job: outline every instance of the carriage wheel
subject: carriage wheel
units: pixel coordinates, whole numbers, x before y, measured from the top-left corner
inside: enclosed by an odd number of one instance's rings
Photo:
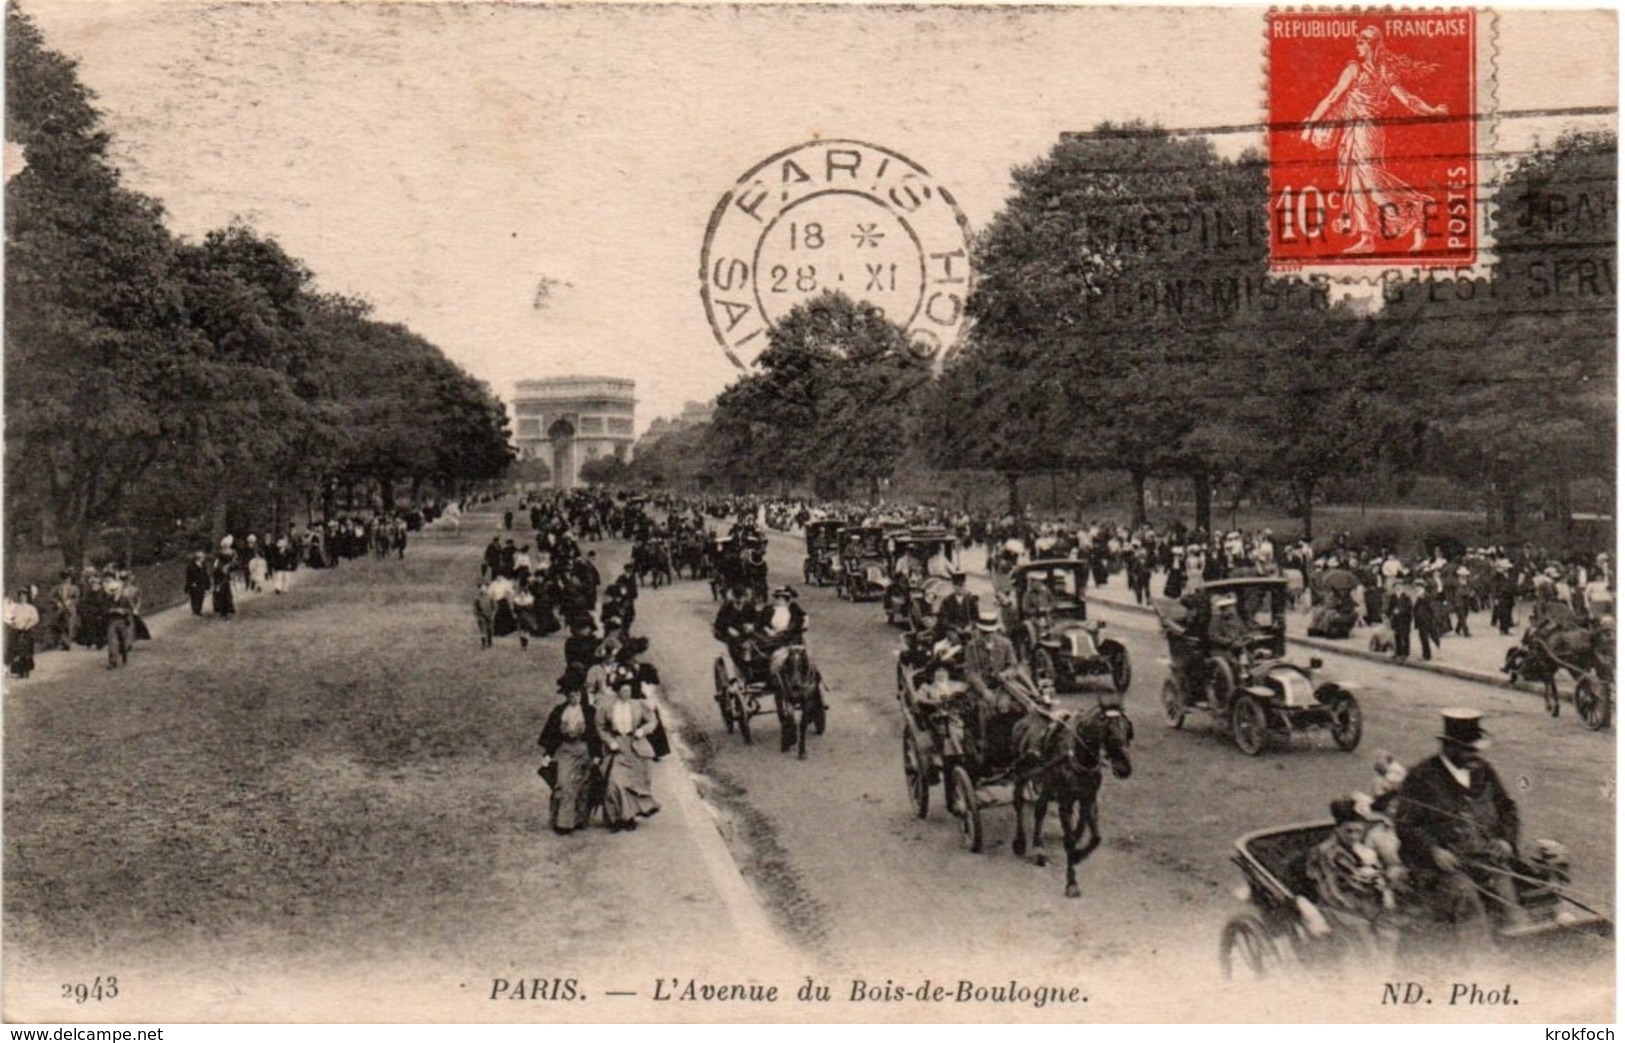
[[[949,777],[950,809],[959,821],[962,846],[973,853],[980,853],[983,848],[983,835],[981,815],[975,787],[964,765],[955,765]]]
[[[1341,750],[1348,752],[1353,751],[1359,744],[1363,731],[1363,717],[1359,704],[1353,696],[1346,693],[1340,693],[1334,702],[1331,711],[1332,716],[1331,733],[1333,739]]]
[[[737,720],[741,737],[746,745],[754,744],[750,728],[750,719],[751,715],[745,704],[744,693],[740,690],[735,690],[731,696],[733,712]]]
[[[1042,682],[1047,681],[1053,686],[1058,687],[1058,672],[1053,653],[1048,648],[1038,647],[1033,649],[1031,656],[1031,670],[1035,682]]]
[[[1183,693],[1177,683],[1170,677],[1164,683],[1162,690],[1162,704],[1164,712],[1165,720],[1169,727],[1177,729],[1181,728],[1185,717],[1185,705]]]
[[[905,733],[903,754],[905,778],[916,818],[926,818],[929,812],[930,794],[929,774],[915,736],[911,731]]]
[[[1257,756],[1264,748],[1267,736],[1267,716],[1264,708],[1257,698],[1249,693],[1242,693],[1235,700],[1232,712],[1232,732],[1236,747],[1249,756]]]
[[[1107,645],[1106,653],[1111,666],[1111,674],[1113,687],[1118,694],[1126,693],[1132,681],[1132,666],[1127,648],[1114,643]]]
[[[731,710],[732,701],[729,689],[730,687],[726,669],[722,661],[719,657],[714,664],[715,697],[727,732],[731,734],[734,730],[734,721]]]
[[[1221,935],[1219,959],[1222,974],[1228,981],[1240,972],[1243,977],[1263,978],[1279,968],[1280,956],[1262,921],[1250,914],[1232,918],[1224,927]]]
[[[1592,675],[1585,675],[1578,681],[1574,696],[1576,711],[1583,725],[1590,730],[1600,730],[1609,724],[1611,716],[1611,701],[1607,687]]]

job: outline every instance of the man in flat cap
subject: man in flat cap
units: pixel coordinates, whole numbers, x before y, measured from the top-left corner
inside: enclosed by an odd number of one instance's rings
[[[1516,857],[1520,822],[1518,808],[1492,767],[1482,757],[1491,742],[1482,726],[1482,713],[1469,709],[1444,709],[1440,753],[1411,768],[1397,795],[1395,818],[1402,857],[1412,871],[1419,893],[1428,899],[1436,920],[1463,934],[1468,930],[1487,931],[1485,900],[1496,906],[1496,920],[1518,922],[1522,917],[1507,869]]]

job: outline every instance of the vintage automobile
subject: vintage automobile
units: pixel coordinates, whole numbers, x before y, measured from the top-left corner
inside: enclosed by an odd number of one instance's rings
[[[1178,729],[1192,710],[1205,710],[1245,754],[1258,755],[1271,740],[1285,740],[1295,733],[1324,727],[1340,750],[1353,751],[1362,735],[1362,715],[1353,684],[1315,677],[1322,661],[1312,657],[1306,667],[1286,660],[1286,610],[1289,596],[1287,579],[1279,577],[1245,577],[1204,583],[1171,606],[1154,605],[1170,648],[1170,675],[1163,686],[1163,707],[1168,726]]]
[[[821,587],[838,583],[841,571],[840,552],[840,532],[847,527],[846,521],[823,519],[810,521],[805,525],[806,555],[804,562],[804,578],[807,583]]]
[[[1000,578],[999,605],[1006,633],[1037,681],[1050,681],[1058,691],[1077,690],[1088,676],[1104,676],[1118,693],[1126,692],[1133,676],[1129,651],[1121,642],[1099,636],[1105,623],[1088,619],[1085,594],[1090,562],[1076,559],[1047,559],[1020,564]]]
[[[886,528],[872,524],[843,527],[838,533],[840,560],[840,570],[837,595],[855,602],[870,600],[883,596],[888,582],[886,551]]]
[[[915,631],[933,626],[937,605],[952,589],[951,573],[957,568],[957,537],[950,531],[939,529],[910,529],[891,534],[886,541],[887,585],[882,597],[886,620],[890,624],[902,623]]]

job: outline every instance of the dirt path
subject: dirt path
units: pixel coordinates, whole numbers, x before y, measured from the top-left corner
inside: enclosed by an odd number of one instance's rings
[[[545,788],[536,777],[536,739],[563,666],[559,639],[479,650],[469,606],[483,537],[471,533],[459,541],[418,540],[403,561],[356,561],[331,572],[304,572],[288,596],[255,599],[230,623],[180,614],[161,618],[126,670],[109,671],[90,653],[68,656],[5,694],[6,1015],[27,1019],[310,1020],[548,1020],[615,1017],[607,990],[641,990],[676,951],[686,973],[738,971],[777,949],[679,761],[657,765],[656,789],[667,810],[635,834],[554,836],[547,828]],[[575,978],[589,999],[568,1004],[489,999],[496,980]],[[61,1002],[59,984],[116,974],[120,998],[88,1007]]]

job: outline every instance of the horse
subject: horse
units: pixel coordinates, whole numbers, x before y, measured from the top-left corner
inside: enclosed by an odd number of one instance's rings
[[[1129,778],[1133,768],[1127,752],[1133,737],[1133,724],[1120,707],[1099,705],[1082,711],[1050,713],[1030,712],[1015,724],[1012,739],[1016,752],[1014,799],[1017,831],[1011,847],[1018,856],[1026,854],[1027,842],[1023,813],[1032,787],[1034,864],[1044,865],[1042,825],[1050,801],[1057,802],[1066,854],[1066,897],[1080,896],[1075,869],[1101,842],[1098,818],[1098,796],[1103,777],[1103,759],[1117,778]],[[1085,831],[1090,835],[1087,843],[1079,847]]]
[[[1575,681],[1596,669],[1600,659],[1607,655],[1602,627],[1580,624],[1554,630],[1538,637],[1533,631],[1526,633],[1521,644],[1508,650],[1503,670],[1515,684],[1520,679],[1541,682],[1546,710],[1554,718],[1560,715],[1560,698],[1556,680],[1560,670],[1566,670]]]
[[[825,726],[825,708],[822,679],[805,646],[798,642],[787,646],[775,654],[770,662],[769,674],[781,730],[781,752],[788,752],[793,745],[797,747],[798,759],[806,760],[806,739],[808,727],[813,727],[817,734],[823,734]]]

